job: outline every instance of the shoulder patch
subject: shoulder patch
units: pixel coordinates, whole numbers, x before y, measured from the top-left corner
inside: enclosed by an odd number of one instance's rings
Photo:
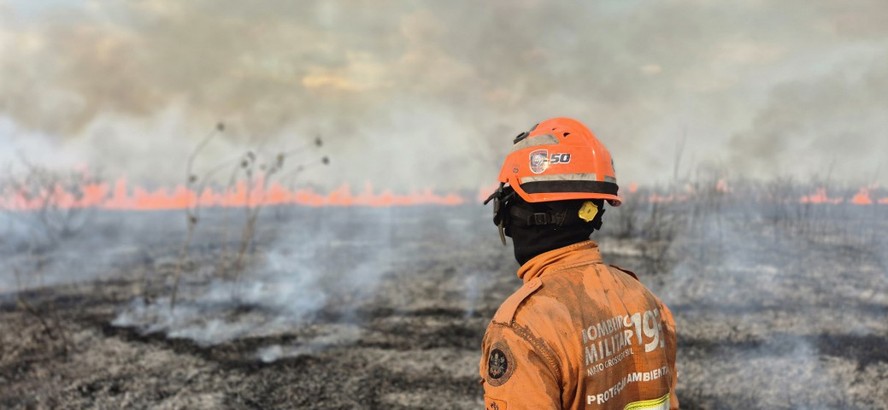
[[[487,372],[486,382],[492,386],[500,386],[507,382],[514,372],[517,365],[511,352],[507,344],[501,341],[494,345],[489,353],[486,366]]]
[[[626,273],[632,277],[637,280],[639,280],[637,275],[633,272],[629,270],[622,268],[616,265],[611,264],[610,266],[625,273]]]
[[[493,321],[500,324],[510,325],[518,308],[525,299],[542,287],[542,282],[540,278],[535,278],[524,285],[508,298],[504,301],[494,316]]]

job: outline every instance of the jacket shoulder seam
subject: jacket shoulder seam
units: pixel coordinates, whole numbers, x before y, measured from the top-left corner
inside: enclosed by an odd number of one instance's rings
[[[549,366],[549,369],[560,385],[563,375],[561,371],[561,367],[556,357],[557,356],[544,340],[537,337],[527,328],[519,325],[512,328],[516,335],[517,335],[533,346],[536,351],[545,358]]]
[[[493,322],[511,327],[515,314],[523,301],[542,287],[542,282],[540,278],[534,278],[533,280],[529,281],[504,301],[493,317]]]
[[[618,266],[613,264],[610,264],[609,266],[627,274],[632,277],[636,280],[640,281],[640,280],[637,275],[633,272],[627,269]]]

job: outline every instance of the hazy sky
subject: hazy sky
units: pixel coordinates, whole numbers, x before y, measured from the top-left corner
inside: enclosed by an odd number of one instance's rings
[[[675,148],[684,137],[683,173],[716,167],[734,176],[823,175],[863,182],[886,179],[888,167],[880,167],[888,153],[888,4],[879,0],[706,1],[702,0],[632,1],[289,1],[194,0],[70,1],[0,0],[0,162],[13,161],[17,155],[60,165],[87,165],[151,182],[168,183],[181,181],[188,152],[220,119],[229,127],[224,137],[214,141],[198,159],[198,167],[208,167],[258,143],[268,152],[296,147],[321,134],[334,164],[323,173],[315,170],[305,176],[322,184],[369,181],[395,189],[477,187],[493,182],[513,136],[550,116],[574,116],[589,125],[613,152],[620,182],[650,182],[671,179]],[[322,151],[306,151],[306,162]]]

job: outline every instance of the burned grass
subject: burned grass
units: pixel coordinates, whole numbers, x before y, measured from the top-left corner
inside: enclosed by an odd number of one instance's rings
[[[84,250],[107,249],[97,261],[106,273],[71,284],[56,284],[0,294],[0,408],[387,408],[480,408],[481,392],[477,374],[478,349],[486,324],[504,298],[519,286],[510,249],[500,247],[486,214],[467,208],[383,210],[306,210],[269,213],[247,260],[252,268],[237,280],[212,274],[222,239],[212,231],[196,231],[189,259],[182,274],[176,310],[168,310],[178,252],[168,239],[184,232],[161,215],[97,215],[108,224],[140,228],[132,236],[117,234],[100,249],[100,238],[86,244]],[[606,260],[634,271],[670,305],[679,326],[679,395],[684,408],[878,408],[888,401],[888,358],[885,353],[888,303],[883,244],[861,239],[837,247],[830,238],[797,237],[796,227],[749,229],[749,219],[726,217],[716,224],[711,218],[693,221],[693,233],[679,228],[660,266],[672,266],[668,271],[651,272],[640,240],[599,237]],[[40,312],[55,314],[71,342],[67,351],[46,334],[45,328],[15,302],[22,297]],[[452,219],[437,218],[441,212],[452,212]],[[216,215],[208,211],[203,217],[210,222]]]

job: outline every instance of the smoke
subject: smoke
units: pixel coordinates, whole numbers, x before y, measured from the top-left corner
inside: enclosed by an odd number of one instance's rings
[[[29,289],[120,277],[137,270],[132,268],[151,263],[156,253],[168,252],[168,236],[153,235],[157,229],[166,230],[166,234],[181,235],[179,224],[161,215],[145,214],[137,218],[121,213],[92,213],[89,209],[70,216],[69,232],[66,236],[42,223],[44,216],[39,211],[0,213],[0,229],[3,233],[0,243],[0,293],[23,291]],[[150,239],[139,236],[147,235]]]
[[[138,297],[114,319],[113,325],[138,328],[143,333],[165,333],[168,337],[190,339],[202,345],[220,344],[239,338],[280,333],[289,328],[310,323],[322,310],[345,326],[344,335],[327,336],[331,340],[353,340],[355,327],[351,324],[359,320],[355,313],[364,306],[367,299],[376,295],[376,288],[384,276],[392,273],[393,253],[404,247],[392,242],[392,213],[397,210],[388,209],[365,209],[328,216],[325,210],[311,210],[311,216],[299,211],[297,218],[286,221],[265,220],[262,230],[268,235],[262,239],[257,257],[238,280],[192,273],[182,293],[187,296],[171,311],[168,296],[149,301]],[[277,353],[273,346],[259,354],[263,357],[295,355],[325,346],[323,335],[318,335],[311,343],[301,344],[298,351]],[[197,262],[208,265],[217,257],[213,248],[209,261]]]
[[[757,113],[749,129],[738,133],[731,138],[729,146],[733,149],[731,163],[742,169],[767,169],[776,174],[792,169],[792,162],[801,160],[815,164],[810,171],[828,179],[833,168],[844,177],[850,177],[855,181],[875,182],[884,163],[883,159],[871,157],[870,153],[888,151],[888,139],[884,138],[882,129],[888,124],[888,99],[881,97],[888,84],[888,57],[883,56],[871,63],[868,58],[853,57],[854,64],[848,64],[838,72],[808,80],[788,82],[772,89],[764,108]]]
[[[282,358],[316,354],[318,352],[326,349],[350,345],[359,340],[363,332],[357,325],[347,324],[336,324],[325,328],[326,332],[311,339],[308,343],[290,346],[277,344],[266,346],[257,350],[256,355],[258,359],[265,363],[273,362]]]
[[[851,386],[871,358],[853,351],[869,349],[870,338],[880,340],[886,329],[883,319],[886,310],[884,294],[888,281],[879,233],[882,208],[850,205],[809,206],[795,201],[783,205],[772,200],[757,204],[749,192],[736,192],[729,198],[746,198],[739,200],[700,197],[670,210],[684,214],[668,256],[676,263],[658,275],[640,270],[640,277],[677,315],[680,342],[678,359],[686,397],[693,396],[698,406],[737,406],[772,407],[777,403],[789,403],[798,408],[844,407],[860,397]],[[692,390],[690,386],[704,386],[701,391]],[[794,193],[800,187],[786,186]],[[760,186],[745,188],[763,190]],[[648,246],[643,240],[638,246]]]
[[[836,178],[883,179],[878,152],[884,151],[885,97],[877,91],[888,81],[885,2],[870,0],[849,4],[826,1],[752,2],[735,3],[688,1],[557,4],[533,0],[458,5],[431,1],[409,2],[320,1],[298,2],[178,1],[169,0],[65,4],[4,0],[0,5],[0,77],[0,103],[3,151],[25,150],[29,156],[51,159],[63,155],[113,173],[160,183],[181,182],[181,170],[156,166],[157,159],[182,159],[218,120],[230,125],[230,131],[204,155],[211,164],[249,145],[283,149],[321,133],[342,172],[311,174],[321,184],[374,182],[388,188],[434,187],[474,189],[493,178],[512,137],[545,117],[564,115],[577,117],[592,127],[613,151],[622,181],[656,181],[668,177],[674,142],[685,133],[691,162],[717,163],[746,176],[823,173],[823,161],[834,161]],[[51,142],[52,151],[31,145],[28,139],[37,133]]]
[[[214,271],[226,240],[217,225],[226,210],[206,210],[190,257],[196,269],[185,272],[174,311],[169,308],[169,276],[163,284],[162,267],[156,262],[149,280],[163,287],[156,290],[142,291],[127,305],[121,307],[111,324],[144,333],[191,340],[200,345],[216,345],[245,340],[263,340],[263,345],[255,347],[255,357],[266,362],[309,354],[355,342],[378,339],[395,330],[379,331],[404,321],[453,312],[455,320],[480,324],[515,287],[514,262],[506,248],[500,246],[488,216],[475,207],[323,208],[269,209],[260,221],[255,254],[247,259],[247,267],[238,281]],[[158,232],[158,236],[169,237],[167,232]],[[297,335],[295,339],[280,336]]]

